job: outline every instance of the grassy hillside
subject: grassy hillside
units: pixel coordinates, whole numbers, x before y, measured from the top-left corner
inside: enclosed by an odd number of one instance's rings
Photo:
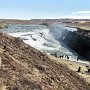
[[[44,54],[35,49],[30,46],[25,44],[22,40],[18,38],[14,38],[5,34],[1,33],[0,34],[0,56],[1,60],[0,71],[0,90],[90,90],[90,85],[75,72],[71,70],[67,67],[54,61],[51,59],[50,59]]]

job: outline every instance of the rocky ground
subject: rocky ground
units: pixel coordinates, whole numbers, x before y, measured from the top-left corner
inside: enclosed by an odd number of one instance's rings
[[[0,29],[7,28],[8,24],[4,22],[0,22]]]
[[[67,66],[57,62],[49,58],[44,54],[28,45],[24,44],[22,40],[18,38],[14,38],[5,34],[1,33],[0,34],[0,69],[0,90],[90,90],[90,83],[86,82],[79,74],[74,71],[73,71],[67,67]]]
[[[60,58],[57,58],[51,55],[48,55],[49,58],[57,62],[62,64],[68,66],[70,69],[78,73],[79,75],[81,75],[81,77],[83,77],[88,82],[90,83],[90,73],[88,72],[88,68],[90,68],[90,66],[88,62],[87,63],[83,63],[79,61],[74,61],[72,60],[73,61],[65,59],[62,58],[61,60]],[[79,67],[81,67],[81,71],[80,72],[77,72]],[[88,64],[87,64],[88,63]]]

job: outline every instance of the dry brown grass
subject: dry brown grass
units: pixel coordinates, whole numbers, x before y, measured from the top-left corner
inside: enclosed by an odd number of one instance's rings
[[[74,61],[67,60],[63,59],[57,58],[51,55],[48,55],[49,58],[59,63],[63,64],[68,67],[72,70],[76,72],[77,72],[79,67],[81,67],[81,72],[79,73],[78,74],[82,77],[88,82],[90,83],[90,75],[86,73],[87,71],[87,67],[85,67],[89,65],[82,63]]]
[[[3,68],[0,69],[0,78],[2,81],[2,83],[0,79],[0,84],[1,83],[6,86],[8,90],[88,90],[90,89],[90,85],[81,77],[75,72],[71,70],[66,66],[51,59],[50,59],[44,54],[28,45],[26,45],[23,41],[12,37],[5,34],[0,33],[0,57],[2,58],[2,62]]]
[[[7,23],[3,22],[0,22],[0,29],[2,29],[6,27],[7,27]]]

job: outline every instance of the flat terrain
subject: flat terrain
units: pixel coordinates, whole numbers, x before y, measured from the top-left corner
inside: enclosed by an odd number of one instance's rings
[[[90,22],[86,22],[80,23],[81,22],[75,23],[71,23],[73,22],[69,23],[65,23],[61,24],[69,27],[73,27],[80,28],[84,30],[90,30]]]
[[[1,21],[2,23],[2,21],[8,24],[39,24],[46,25],[50,25],[55,23],[56,25],[56,23],[59,24],[60,24],[71,27],[78,27],[82,29],[89,30],[90,30],[90,19],[37,19],[25,20],[11,19],[1,19],[0,23]]]

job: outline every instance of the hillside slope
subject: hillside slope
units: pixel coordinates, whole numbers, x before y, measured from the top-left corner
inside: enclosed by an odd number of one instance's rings
[[[75,72],[69,69],[69,68],[50,59],[44,54],[35,49],[30,46],[25,44],[22,40],[18,38],[14,38],[5,34],[1,33],[0,34],[0,59],[1,63],[0,68],[0,90],[90,90],[90,85]]]

